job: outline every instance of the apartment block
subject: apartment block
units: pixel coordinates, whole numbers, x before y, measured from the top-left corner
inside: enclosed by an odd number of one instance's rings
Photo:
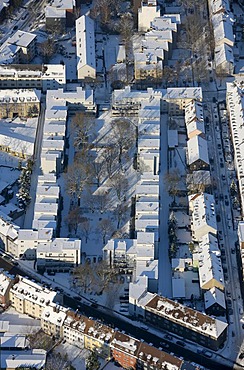
[[[138,10],[138,31],[141,32],[146,32],[149,28],[150,30],[150,23],[155,17],[159,17],[160,15],[160,9],[158,5],[156,0],[142,0],[141,2],[141,6]]]
[[[10,297],[9,299],[10,291],[10,290],[12,287],[17,281],[15,277],[7,272],[1,269],[0,272],[0,305],[4,307],[6,307],[9,305]]]
[[[120,332],[116,332],[114,338],[111,343],[111,345],[112,355],[116,362],[117,362],[125,369],[136,369],[138,353],[139,349],[140,341]]]
[[[76,20],[76,41],[77,63],[77,69],[78,79],[81,80],[86,78],[90,78],[95,79],[96,77],[96,69],[95,46],[94,21],[88,16],[84,15]]]
[[[28,63],[35,57],[36,53],[36,42],[37,36],[32,33],[18,30],[3,43],[0,48],[0,64],[24,63]]]
[[[60,298],[56,292],[48,290],[48,289],[41,286],[34,282],[23,277],[19,276],[19,280],[10,290],[10,299],[12,307],[17,311],[21,313],[26,314],[34,318],[41,319],[44,308],[49,305],[53,302]]]
[[[194,342],[215,350],[217,350],[226,339],[228,324],[224,322],[206,315],[200,312],[178,303],[167,298],[156,295],[145,305],[145,319],[153,325],[170,331],[176,334],[189,339]]]
[[[24,89],[35,88],[44,91],[57,89],[65,87],[66,83],[66,69],[65,65],[60,64],[52,65],[48,64],[44,65],[24,64],[12,64],[10,65],[0,65],[0,88],[5,89]]]
[[[12,90],[0,90],[0,119],[7,118],[24,117],[30,116],[32,111],[36,111],[37,116],[40,110],[40,105],[41,91],[34,89],[24,89],[18,90],[14,89]]]

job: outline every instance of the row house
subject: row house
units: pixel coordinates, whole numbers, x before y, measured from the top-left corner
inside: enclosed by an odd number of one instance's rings
[[[63,307],[57,302],[60,298],[59,294],[42,287],[35,283],[23,277],[18,277],[19,281],[15,283],[11,289],[11,294],[10,298],[13,306],[18,312],[25,313],[33,317],[41,320],[41,327],[44,332],[51,336],[64,339],[69,343],[82,349],[85,348],[91,351],[96,351],[99,357],[109,360],[113,358],[121,366],[126,369],[147,369],[158,370],[164,367],[173,370],[181,370],[184,362],[180,359],[163,351],[136,339],[128,335],[113,329],[99,322],[79,314],[78,311],[73,311]],[[2,340],[2,343],[9,345],[11,342]],[[151,294],[150,301],[155,296]],[[149,298],[144,301],[148,302]]]
[[[50,305],[50,303],[60,300],[61,298],[57,293],[39,285],[36,283],[23,277],[19,276],[19,280],[10,290],[10,294],[9,296],[12,307],[17,311],[21,313],[26,314],[34,318],[42,319],[41,318],[44,310],[46,306]]]
[[[234,73],[234,57],[233,50],[235,39],[233,31],[234,15],[231,13],[229,0],[208,0],[209,9],[210,13],[210,17],[212,24],[215,44],[214,57],[216,73],[220,75],[230,75]]]
[[[139,22],[138,27],[147,31],[138,50],[134,50],[134,68],[135,80],[141,83],[155,83],[156,85],[161,83],[163,76],[163,68],[168,59],[171,55],[174,43],[175,44],[178,27],[180,23],[180,16],[179,14],[159,16],[161,14],[148,14],[145,20],[142,16],[148,11],[153,12],[151,11],[157,7],[152,7],[150,3],[150,6],[143,6],[138,10]],[[143,0],[142,4],[144,4]],[[151,16],[155,15],[155,17]]]
[[[185,122],[187,133],[188,140],[194,137],[199,135],[203,137],[204,139],[205,135],[205,127],[203,115],[203,107],[202,102],[199,102],[195,100],[193,100],[187,104],[185,108]]]
[[[209,157],[208,150],[208,145],[207,140],[203,138],[199,135],[196,135],[192,137],[187,141],[187,162],[189,167],[191,171],[204,170],[208,170],[210,167]]]
[[[213,194],[201,193],[197,194],[193,194],[188,197],[189,204],[189,208],[191,215],[191,227],[193,240],[198,241],[202,238],[205,234],[210,233],[217,235],[217,225],[215,209],[215,202]]]
[[[217,238],[213,234],[207,233],[199,240],[198,257],[198,264],[200,284],[200,288],[205,291],[205,290],[209,290],[214,287],[218,288],[218,289],[223,291],[225,286],[224,282],[224,278],[221,260],[221,254],[218,245]]]

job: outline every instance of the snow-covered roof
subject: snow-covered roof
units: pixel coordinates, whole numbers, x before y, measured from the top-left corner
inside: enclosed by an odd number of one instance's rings
[[[88,16],[84,15],[76,20],[76,34],[77,66],[77,70],[87,65],[94,69],[96,69],[95,45],[94,26],[94,21]]]
[[[44,307],[54,301],[55,297],[56,297],[57,293],[41,286],[38,284],[30,280],[23,277],[19,276],[19,282],[16,283],[10,290],[12,294],[20,299],[32,302],[35,304],[41,306],[39,307]]]
[[[188,138],[190,133],[196,130],[202,133],[205,133],[205,130],[203,116],[203,111],[202,102],[196,101],[197,100],[192,100],[186,105],[185,110],[185,122],[187,130]]]
[[[207,309],[215,304],[217,304],[221,306],[222,308],[226,309],[225,296],[223,292],[217,288],[215,287],[212,288],[204,293],[204,299],[205,309]]]
[[[41,316],[41,320],[48,322],[56,326],[61,327],[63,324],[66,317],[66,312],[67,314],[68,309],[64,307],[57,304],[52,304],[50,305],[45,307],[43,311]]]
[[[9,44],[16,45],[20,47],[22,47],[27,48],[32,41],[37,37],[37,35],[33,33],[27,32],[20,30],[18,30],[14,35],[8,38],[7,41]]]
[[[140,341],[120,332],[116,331],[115,334],[115,336],[111,343],[111,347],[120,350],[127,352],[129,354],[136,356],[140,342]]]
[[[144,260],[143,261],[139,260],[136,261],[136,276],[147,276],[149,279],[158,280],[158,260],[155,259],[155,260],[148,261]]]
[[[154,18],[154,19],[151,23],[151,29],[158,30],[171,30],[175,32],[177,32],[177,23],[171,21],[173,20],[169,17],[165,18],[167,17],[161,16],[163,17],[158,17]]]
[[[181,87],[177,88],[167,88],[167,92],[163,97],[164,100],[169,101],[176,99],[176,100],[180,99],[185,100],[185,99],[190,100],[194,99],[197,100],[202,101],[202,88],[200,87],[190,87],[182,88],[184,87]]]
[[[209,165],[208,145],[207,141],[205,139],[198,135],[191,137],[187,142],[187,148],[188,164],[191,165],[195,163],[196,161],[200,160],[206,164]]]
[[[53,232],[52,228],[47,228],[43,229],[41,228],[37,230],[29,229],[20,229],[18,232],[18,241],[31,241],[29,240],[36,241],[34,240],[39,241],[50,240],[52,237]]]
[[[5,271],[1,271],[0,269],[0,295],[3,296],[4,296],[7,291],[7,290],[10,286],[14,278],[14,277]]]
[[[144,367],[156,369],[160,369],[177,370],[181,369],[182,363],[183,365],[183,360],[175,357],[173,355],[158,349],[144,342],[140,344],[138,354],[138,358],[140,362],[145,363]]]
[[[213,30],[214,32],[215,44],[218,45],[221,43],[226,42],[232,46],[234,45],[235,39],[233,32],[233,20],[230,15],[229,15],[221,13],[219,14],[214,14],[212,17]]]
[[[2,350],[1,353],[1,368],[6,369],[15,369],[23,367],[34,368],[38,370],[42,370],[45,366],[46,360],[46,351],[42,349],[34,349],[32,350],[25,350],[21,351],[17,350],[6,351]]]
[[[38,118],[28,118],[26,122],[19,119],[14,119],[16,120],[10,122],[5,120],[0,120],[0,146],[7,148],[12,152],[18,153],[21,155],[32,156],[34,152],[34,147]]]
[[[145,310],[152,312],[156,315],[162,316],[168,320],[174,322],[187,328],[190,330],[197,332],[203,335],[217,340],[224,331],[228,326],[228,324],[224,322],[204,314],[198,311],[192,309],[186,306],[164,297],[156,295],[145,305]]]
[[[228,62],[234,64],[234,57],[233,48],[228,45],[225,43],[223,43],[215,48],[215,53],[214,55],[216,67],[226,62]]]
[[[56,238],[52,240],[47,242],[40,242],[38,245],[37,249],[38,253],[44,252],[45,253],[49,252],[50,253],[64,253],[65,250],[76,250],[80,251],[81,247],[81,240],[77,239],[69,238]]]
[[[144,275],[142,276],[137,276],[135,281],[130,283],[129,286],[129,296],[131,300],[138,300],[143,295],[147,292],[148,286],[148,276]]]
[[[196,194],[188,196],[190,210],[192,213],[191,217],[192,219],[191,227],[193,232],[197,235],[202,232],[202,236],[208,232],[217,233],[217,225],[215,209],[215,202],[213,194],[201,193]]]
[[[244,164],[243,160],[244,156],[244,128],[243,124],[244,120],[244,81],[243,77],[239,77],[241,78],[233,83],[227,83],[227,106],[230,122],[230,126],[233,146],[234,148],[234,155],[235,167],[239,183],[242,207],[244,206],[244,185],[243,181],[244,175]]]
[[[2,235],[13,240],[17,239],[18,235],[19,226],[15,225],[4,218],[2,217],[0,217],[0,235]]]
[[[198,256],[199,262],[199,273],[200,287],[203,289],[211,282],[212,285],[221,288],[219,289],[224,289],[224,278],[221,260],[221,254],[218,245],[217,239],[213,234],[208,233],[201,238],[200,237],[199,244]]]
[[[8,348],[25,349],[28,345],[28,343],[25,335],[18,334],[18,335],[7,333],[5,333],[4,336],[0,337],[0,340],[1,350],[8,349]]]
[[[66,18],[66,9],[58,8],[54,6],[46,6],[45,13],[46,18]]]
[[[0,91],[0,104],[7,103],[12,104],[16,104],[21,103],[19,104],[28,103],[39,103],[41,98],[41,91],[36,89],[3,89],[1,90]]]

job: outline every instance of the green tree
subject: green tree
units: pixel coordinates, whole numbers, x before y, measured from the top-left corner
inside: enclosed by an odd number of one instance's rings
[[[86,369],[89,370],[98,370],[100,366],[100,361],[99,363],[98,357],[96,353],[97,352],[92,351],[92,352],[88,357],[86,360]]]

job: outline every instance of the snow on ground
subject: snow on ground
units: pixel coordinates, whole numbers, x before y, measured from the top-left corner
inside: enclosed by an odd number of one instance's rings
[[[111,188],[110,181],[106,174],[103,176],[99,188],[95,182],[85,189],[81,201],[81,208],[82,214],[87,220],[89,224],[89,230],[85,232],[84,227],[81,222],[75,235],[68,230],[67,219],[70,206],[72,201],[65,190],[64,176],[63,173],[58,181],[61,187],[61,191],[64,196],[64,207],[62,213],[61,236],[65,237],[69,236],[78,237],[82,240],[82,254],[89,258],[91,262],[96,262],[98,257],[102,257],[102,250],[104,244],[101,232],[98,227],[100,222],[104,219],[108,219],[111,223],[111,231],[107,236],[105,242],[109,239],[114,231],[116,231],[118,226],[118,214],[116,214],[116,209],[118,202],[115,190]],[[122,233],[129,233],[130,212],[131,198],[134,194],[136,184],[138,180],[138,175],[133,168],[133,157],[135,148],[134,146],[123,160],[122,167],[122,172],[128,180],[129,187],[123,202],[127,207],[127,211],[123,212],[123,216],[119,226]],[[97,134],[94,143],[98,150],[93,150],[93,154],[97,155],[98,160],[103,150],[104,146],[108,146],[111,142],[111,128],[110,123],[112,118],[109,112],[104,112],[95,122],[96,127],[93,129]],[[68,155],[69,161],[69,165],[73,163],[74,155],[74,146],[71,132],[70,131],[70,120],[67,126],[70,139],[70,143]],[[104,210],[97,201],[97,195],[107,193],[107,198]],[[114,174],[119,170],[118,162],[114,168]]]

